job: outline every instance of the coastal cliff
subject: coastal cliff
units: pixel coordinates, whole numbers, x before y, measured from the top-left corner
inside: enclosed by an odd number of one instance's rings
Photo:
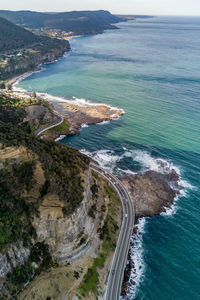
[[[89,158],[72,148],[53,142],[36,138],[32,133],[38,125],[38,121],[33,121],[34,117],[48,123],[53,118],[50,107],[39,100],[27,100],[24,104],[20,99],[10,98],[5,96],[0,96],[1,111],[0,116],[0,188],[1,196],[0,229],[1,236],[0,251],[0,291],[1,299],[33,299],[36,295],[42,299],[52,297],[56,299],[68,291],[71,300],[76,294],[82,299],[96,299],[97,295],[103,295],[105,291],[108,269],[114,252],[120,225],[121,213],[121,203],[114,191],[110,188],[107,182],[91,170],[89,166]],[[44,284],[50,287],[48,289],[44,288]],[[56,280],[54,274],[59,274]],[[55,284],[52,285],[52,278]]]
[[[70,50],[70,46],[68,41],[52,39],[42,42],[38,45],[22,51],[23,52],[18,52],[18,55],[14,55],[8,58],[0,64],[0,76],[1,80],[4,80],[26,72],[31,70],[35,70],[40,64],[47,63],[54,61],[63,55],[65,52]]]

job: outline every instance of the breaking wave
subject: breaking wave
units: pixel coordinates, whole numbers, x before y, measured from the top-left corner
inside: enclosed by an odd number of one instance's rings
[[[132,267],[128,284],[128,289],[127,294],[125,297],[121,297],[121,300],[126,300],[135,298],[137,292],[137,288],[143,280],[145,275],[146,266],[144,262],[144,256],[143,239],[143,235],[145,231],[146,218],[140,218],[135,226],[136,232],[131,238],[130,245],[131,255],[131,259],[133,267]]]
[[[179,184],[182,188],[180,192],[180,195],[175,198],[174,202],[170,208],[166,208],[161,214],[163,216],[169,217],[175,214],[178,208],[177,201],[180,196],[185,196],[188,190],[194,188],[192,185],[181,178],[181,169],[175,165],[171,162],[162,158],[156,158],[152,157],[150,153],[140,150],[129,150],[123,147],[123,151],[121,155],[116,155],[115,151],[111,150],[99,150],[92,152],[82,149],[81,152],[87,155],[98,162],[102,167],[117,175],[134,175],[137,173],[132,170],[128,169],[123,169],[119,163],[122,163],[124,159],[128,158],[140,164],[141,168],[140,172],[144,172],[150,170],[158,172],[164,174],[169,174],[174,170],[179,176]],[[145,228],[146,218],[140,218],[136,227],[138,232],[131,237],[131,244],[130,248],[131,252],[131,260],[134,267],[131,270],[131,275],[130,275],[128,292],[126,297],[120,299],[123,300],[134,299],[136,295],[139,286],[143,280],[145,276],[145,264],[143,254],[143,235]]]

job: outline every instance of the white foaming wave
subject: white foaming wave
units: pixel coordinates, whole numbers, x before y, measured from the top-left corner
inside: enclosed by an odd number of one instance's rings
[[[85,123],[81,125],[81,128],[85,128],[89,127],[89,125]]]
[[[123,109],[115,107],[113,107],[103,103],[96,103],[92,102],[89,100],[84,98],[80,98],[72,97],[71,99],[67,99],[59,96],[54,96],[50,94],[46,93],[38,92],[37,95],[38,95],[42,98],[48,101],[52,101],[63,102],[70,104],[72,104],[80,106],[96,106],[96,107],[104,105],[108,107],[111,110],[117,110],[124,114],[125,112]],[[118,119],[119,117],[115,114],[114,114],[110,116],[112,117],[110,118],[114,119]]]
[[[127,156],[132,156],[133,160],[139,162],[143,167],[143,172],[149,170],[155,171],[159,173],[166,174],[168,174],[174,171],[178,174],[179,177],[178,184],[181,188],[180,190],[180,194],[176,196],[173,203],[170,207],[166,207],[164,212],[161,213],[161,215],[166,216],[170,216],[174,215],[177,211],[178,207],[177,204],[177,200],[178,200],[180,196],[186,196],[188,191],[189,190],[194,189],[196,188],[186,181],[182,179],[181,174],[181,169],[173,164],[173,163],[164,159],[160,158],[155,158],[151,156],[149,152],[138,150],[127,150],[125,147],[124,150]],[[174,189],[173,185],[171,188]]]
[[[127,152],[130,154],[128,155],[132,155],[133,160],[138,162],[143,166],[144,170],[144,171],[149,170],[155,171],[164,174],[168,174],[173,170],[179,175],[181,174],[180,169],[176,166],[172,165],[174,164],[162,158],[155,158],[151,156],[149,152],[138,150],[131,150]]]
[[[105,125],[110,123],[110,120],[105,120],[107,121],[103,121],[97,124],[98,125]]]
[[[177,201],[179,197],[179,195],[177,195],[174,199],[174,200],[173,204],[169,207],[165,207],[165,211],[160,213],[160,215],[169,217],[173,216],[177,211],[178,210]]]
[[[97,106],[95,107],[102,106],[106,106],[111,110],[116,110],[121,112],[121,114],[125,114],[125,112],[123,109],[116,107],[111,106],[107,104],[101,103],[95,103],[87,99],[83,98],[72,97],[71,99],[67,99],[63,97],[55,96],[54,96],[50,94],[41,92],[37,92],[37,95],[46,100],[52,102],[50,101],[66,102],[64,103],[74,104],[80,106]],[[44,70],[45,68],[40,66],[39,65],[40,69],[35,71],[29,72],[21,76],[13,83],[12,87],[14,91],[19,92],[23,92],[21,93],[27,92],[26,90],[20,87],[17,87],[18,84],[26,78],[30,76],[34,73],[38,73]],[[119,119],[119,117],[117,114],[113,113],[110,117],[115,120]],[[104,122],[99,123],[100,124]],[[52,63],[54,62],[49,62]]]
[[[171,173],[174,170],[179,176],[178,186],[181,187],[179,196],[175,197],[173,204],[169,207],[165,207],[165,211],[160,214],[167,216],[171,216],[175,214],[178,208],[177,204],[177,200],[178,200],[180,196],[186,196],[187,192],[195,187],[186,181],[181,178],[181,169],[175,165],[171,162],[161,158],[155,158],[151,156],[149,152],[138,150],[129,150],[123,147],[124,153],[120,155],[115,155],[114,151],[110,150],[100,150],[92,152],[89,152],[85,150],[81,151],[90,157],[95,160],[104,168],[116,173],[116,174],[121,175],[127,174],[129,175],[133,175],[138,174],[130,170],[125,169],[117,168],[117,163],[121,161],[124,158],[131,158],[135,161],[139,162],[143,168],[142,172],[150,170],[158,172],[158,173],[167,174]],[[171,186],[172,189],[177,189],[177,187]]]
[[[100,106],[104,105],[108,107],[112,110],[120,110],[124,115],[125,111],[123,109],[116,107],[114,107],[104,103],[95,103],[88,99],[82,98],[72,97],[72,99],[70,100],[65,100],[67,101],[71,101],[71,103],[72,103],[84,106],[86,105],[89,106]],[[113,113],[113,118],[115,117],[114,115]],[[116,116],[117,119],[119,117],[117,116]]]
[[[122,174],[135,175],[138,173],[136,172],[134,172],[128,169],[129,170],[123,170],[125,169],[118,168],[118,169],[120,173],[120,174],[124,175]]]
[[[122,158],[122,156],[114,155],[114,151],[110,150],[100,150],[92,152],[90,152],[84,149],[81,150],[82,153],[87,155],[98,162],[100,165],[102,167],[108,170],[113,171],[113,170],[116,166],[116,163],[120,161]]]
[[[60,135],[59,137],[55,139],[55,142],[59,141],[66,137],[66,135]]]
[[[134,265],[134,268],[132,269],[130,274],[129,285],[126,297],[121,299],[126,299],[126,300],[135,298],[137,291],[138,288],[145,276],[146,264],[145,266],[144,257],[143,238],[143,234],[145,231],[146,218],[140,218],[135,226],[137,229],[137,233],[131,236],[131,244],[130,248],[131,254],[131,259]]]

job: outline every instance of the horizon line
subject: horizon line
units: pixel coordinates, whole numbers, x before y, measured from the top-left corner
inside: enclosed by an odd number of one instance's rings
[[[172,17],[200,17],[200,14],[196,15],[190,14],[158,14],[134,13],[125,13],[115,12],[117,13],[104,9],[93,9],[75,10],[51,11],[40,10],[22,9],[12,9],[14,10],[8,9],[0,9],[2,11],[10,11],[17,12],[24,11],[44,13],[62,13],[73,12],[90,11],[107,11],[114,15],[135,16],[146,16],[157,17],[161,16]]]

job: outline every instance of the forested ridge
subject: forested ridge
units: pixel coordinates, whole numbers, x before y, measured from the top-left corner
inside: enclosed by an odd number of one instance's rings
[[[34,43],[38,43],[41,39],[37,36],[30,32],[20,27],[1,17],[0,18],[0,51],[5,51],[15,49],[23,48]]]
[[[86,34],[99,33],[103,32],[103,30],[111,28],[115,28],[117,27],[110,24],[117,23],[123,20],[119,17],[113,15],[107,11],[100,10],[98,11],[77,11],[57,13],[43,13],[28,11],[8,11],[0,10],[0,16],[5,18],[14,23],[23,27],[28,27],[33,29],[45,27],[45,28],[58,29],[74,33],[75,34]]]

